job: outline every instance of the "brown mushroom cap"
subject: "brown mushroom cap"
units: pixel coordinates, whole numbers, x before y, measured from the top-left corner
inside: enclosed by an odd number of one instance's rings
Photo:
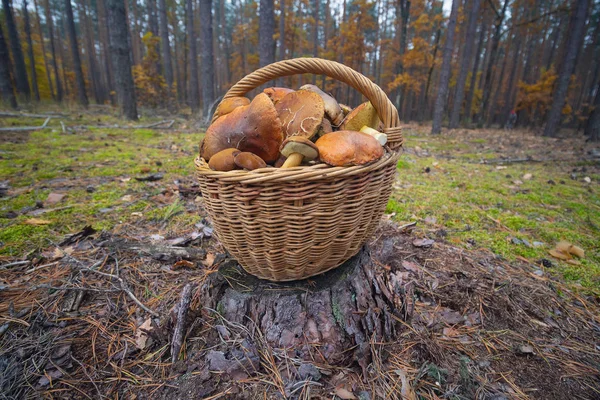
[[[325,135],[318,139],[315,143],[319,151],[319,157],[321,161],[333,166],[341,166],[362,165],[378,159],[382,157],[384,153],[384,149],[376,139],[369,135],[361,132],[351,131],[337,131]]]
[[[208,128],[200,150],[201,156],[207,160],[220,151],[229,148],[236,148],[242,151],[252,152],[267,162],[274,162],[279,156],[279,148],[284,138],[281,123],[274,106],[266,94],[261,93],[255,97],[249,105],[237,107],[230,113],[219,118]]]
[[[365,102],[357,107],[348,114],[340,127],[340,130],[344,130],[359,131],[364,125],[372,128],[377,128],[380,122],[380,120],[376,110],[370,102]]]
[[[298,153],[302,154],[304,159],[311,160],[316,159],[319,155],[318,149],[314,143],[307,139],[303,137],[299,136],[293,136],[288,138],[282,143],[280,151],[283,156],[288,157],[293,153]]]
[[[252,170],[260,168],[265,168],[267,165],[263,159],[256,155],[252,153],[248,152],[241,152],[234,156],[234,161],[237,166],[244,169],[248,170]]]
[[[216,111],[216,115],[219,117],[228,114],[238,107],[243,106],[250,104],[250,100],[245,97],[230,97],[232,98],[227,98],[222,101],[217,107]]]
[[[323,91],[315,85],[308,84],[301,87],[300,86],[300,90],[306,90],[311,91],[320,95],[324,102],[325,112],[333,124],[333,125],[338,126],[341,124],[344,118],[344,114],[340,106],[336,100],[331,96]]]
[[[263,93],[267,94],[267,96],[272,100],[273,104],[277,104],[280,100],[288,94],[294,92],[294,90],[292,89],[280,87],[271,87],[263,90]]]
[[[295,136],[302,136],[310,139],[316,134],[320,127],[324,117],[324,104],[321,96],[313,92],[303,90],[289,93],[278,102],[275,107],[282,123],[284,133],[286,137]]]
[[[213,155],[208,163],[209,167],[213,170],[220,171],[230,171],[236,169],[237,167],[234,161],[235,156],[240,153],[240,150],[233,148],[228,148],[217,153]]]

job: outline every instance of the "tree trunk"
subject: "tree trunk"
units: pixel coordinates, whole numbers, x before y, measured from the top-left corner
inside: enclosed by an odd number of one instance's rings
[[[157,5],[156,0],[147,0],[148,9],[149,27],[150,31],[154,37],[159,38],[159,25],[158,18]],[[157,56],[156,66],[156,70],[158,75],[162,75],[162,65],[160,44],[157,43],[155,48]]]
[[[163,58],[164,74],[165,78],[170,90],[172,89],[173,81],[173,75],[170,44],[169,37],[167,14],[167,8],[165,0],[159,0],[159,19],[161,40],[162,58]]]
[[[566,46],[566,53],[558,79],[554,91],[552,105],[549,112],[544,131],[544,136],[554,137],[558,132],[560,126],[563,109],[572,73],[573,73],[581,42],[583,38],[586,18],[589,0],[577,0],[575,9],[573,10],[571,18],[573,29],[568,32],[569,36]]]
[[[31,28],[28,10],[27,9],[27,0],[24,0],[22,9],[24,21],[24,28],[27,42],[28,50],[28,56],[30,67],[31,79],[31,83],[33,91],[35,101],[40,101],[40,97],[36,71],[33,44],[31,34]]]
[[[40,13],[38,7],[37,0],[34,0],[34,4],[36,17],[37,29],[40,40],[46,75],[47,80],[51,97],[56,100],[55,92],[54,91],[50,68],[47,57],[46,52],[44,41],[44,37],[41,26],[40,17]]]
[[[73,12],[71,4],[71,0],[64,0],[66,16],[67,30],[70,43],[73,66],[75,74],[78,99],[79,104],[85,107],[89,104],[85,86],[79,51],[74,20]]]
[[[4,99],[8,102],[13,109],[17,109],[18,107],[11,76],[12,70],[12,66],[8,48],[4,36],[3,30],[0,23],[0,93]]]
[[[596,93],[593,106],[594,108],[591,114],[588,119],[585,130],[585,135],[588,136],[590,141],[596,142],[600,142],[600,82],[596,88]]]
[[[112,68],[112,56],[110,51],[109,28],[109,24],[105,1],[107,0],[97,0],[98,20],[98,27],[102,52],[102,56],[104,72],[104,83],[107,90],[108,91],[111,104],[115,105],[116,101],[115,96],[111,93],[115,90],[114,79]]]
[[[334,365],[346,364],[351,360],[357,362],[365,372],[372,359],[372,342],[393,341],[402,330],[401,321],[408,321],[412,313],[412,284],[405,281],[400,272],[386,273],[372,258],[369,250],[363,248],[358,254],[339,267],[322,275],[301,281],[281,283],[273,283],[257,279],[243,271],[234,260],[225,261],[217,273],[211,274],[201,288],[201,303],[205,308],[216,311],[231,324],[235,324],[264,332],[267,343],[275,348],[290,349],[295,357],[303,360]],[[244,282],[236,286],[235,282]]]
[[[321,0],[314,0],[313,8],[312,35],[313,49],[312,54],[313,52],[313,57],[318,57],[318,42],[319,20],[319,5]],[[312,84],[315,85],[316,83],[316,74],[312,74]]]
[[[495,25],[495,29],[493,33],[490,51],[490,55],[483,83],[483,95],[482,104],[478,119],[479,123],[483,123],[486,119],[486,115],[492,90],[493,78],[493,70],[495,66],[498,53],[499,41],[500,43],[502,25],[506,14],[506,10],[509,2],[509,0],[505,0],[501,12],[496,15]]]
[[[214,67],[213,35],[212,20],[212,0],[200,0],[200,21],[202,29],[202,52],[201,56],[202,64],[202,88],[203,110],[203,117],[208,119],[209,115],[208,115],[210,106],[214,100],[214,89],[213,85],[215,80]]]
[[[439,43],[441,36],[441,28],[438,28],[435,35],[433,52],[431,65],[428,72],[427,83],[426,83],[424,96],[422,106],[420,110],[420,115],[419,120],[421,121],[425,119],[425,113],[428,108],[428,103],[429,93],[431,85],[435,63],[439,47]]]
[[[15,80],[17,93],[23,95],[27,102],[30,98],[31,94],[26,70],[26,66],[19,36],[12,10],[11,0],[2,0],[3,7],[10,45],[12,54],[12,58],[15,64]]]
[[[177,89],[177,99],[180,104],[185,103],[186,98],[185,71],[182,77],[180,65],[180,57],[185,57],[185,48],[182,55],[180,44],[181,43],[179,29],[179,23],[177,20],[177,14],[171,21],[173,28],[174,46],[174,64],[175,78]],[[185,70],[186,64],[184,59],[183,65]],[[185,43],[185,40],[182,41]]]
[[[486,28],[486,18],[484,17],[483,21],[480,28],[480,33],[477,48],[475,52],[475,59],[473,67],[471,76],[469,90],[466,99],[464,112],[463,117],[463,121],[466,120],[471,121],[472,115],[472,105],[476,86],[477,82],[477,76],[479,68],[483,46],[485,40]]]
[[[187,25],[186,30],[188,41],[188,56],[190,68],[189,87],[189,92],[188,101],[192,111],[192,114],[197,114],[199,111],[199,98],[198,75],[198,65],[196,45],[195,35],[193,33],[194,25],[193,4],[192,0],[186,0],[187,14]]]
[[[131,68],[130,46],[129,33],[126,15],[124,0],[106,0],[106,6],[109,20],[110,42],[110,47],[112,55],[113,67],[115,74],[116,87],[120,106],[123,114],[127,119],[134,120],[138,120],[134,85]]]
[[[520,33],[518,31],[516,34],[516,41],[517,41],[513,57],[513,63],[511,67],[507,89],[505,95],[504,104],[504,108],[502,112],[500,121],[503,126],[506,124],[510,111],[515,108],[513,93],[516,85],[516,79],[520,58],[520,50],[522,42]]]
[[[459,75],[457,81],[454,102],[451,114],[449,126],[450,129],[458,128],[460,113],[463,103],[466,81],[472,57],[472,52],[475,39],[480,5],[482,0],[473,0],[471,6],[466,35],[466,39],[461,62]]]
[[[405,54],[407,45],[408,21],[410,14],[410,1],[406,0],[396,0],[396,38],[398,45],[398,60],[395,67],[395,75],[399,75],[403,73],[404,68],[402,58]],[[395,95],[397,107],[398,105],[399,107],[402,96],[402,89],[398,87]]]
[[[141,40],[140,35],[141,30],[139,24],[138,11],[137,0],[132,0],[132,11],[130,15],[128,8],[128,0],[125,0],[126,18],[129,35],[128,35],[131,39],[131,43],[133,59],[133,64],[136,65],[140,64],[142,59],[143,53]],[[129,19],[131,18],[131,14],[133,18],[133,27],[131,28]]]
[[[453,0],[451,12],[447,30],[443,54],[442,64],[440,72],[440,78],[434,111],[432,129],[431,134],[440,134],[442,121],[448,97],[448,90],[450,77],[452,56],[454,47],[454,38],[460,0]]]
[[[275,31],[274,6],[274,0],[260,0],[259,21],[259,54],[260,66],[264,66],[273,63],[275,60],[275,56],[274,52],[275,48],[275,44],[273,39],[273,35]]]
[[[92,21],[89,15],[90,7],[89,3],[86,4],[86,0],[79,0],[77,3],[80,22],[80,28],[84,39],[82,40],[87,57],[88,71],[88,80],[90,84],[92,93],[97,104],[103,104],[105,99],[101,85],[96,59],[95,42],[92,27],[93,29]]]
[[[222,41],[224,46],[224,58],[222,63],[224,72],[225,80],[224,80],[226,84],[229,84],[231,80],[231,75],[229,66],[230,56],[230,36],[227,31],[227,27],[225,15],[225,0],[219,0],[220,13],[219,17],[220,19],[221,31],[223,35]],[[222,40],[219,37],[218,40]]]
[[[54,35],[53,19],[51,14],[51,10],[49,4],[49,0],[45,0],[44,5],[46,18],[46,22],[48,30],[50,47],[51,48],[52,64],[54,72],[56,88],[56,99],[59,103],[62,102],[63,96],[63,88],[61,83],[57,60],[56,48],[55,44]]]

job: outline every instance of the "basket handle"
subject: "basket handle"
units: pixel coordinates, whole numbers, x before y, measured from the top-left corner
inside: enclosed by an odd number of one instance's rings
[[[349,85],[359,91],[372,103],[384,125],[386,133],[395,133],[400,136],[399,119],[397,109],[391,102],[383,90],[364,75],[340,63],[318,58],[295,58],[276,62],[261,68],[247,75],[228,90],[223,99],[239,96],[243,96],[250,91],[271,80],[282,77],[298,74],[308,73],[325,75]],[[216,120],[216,111],[212,119],[211,123]]]

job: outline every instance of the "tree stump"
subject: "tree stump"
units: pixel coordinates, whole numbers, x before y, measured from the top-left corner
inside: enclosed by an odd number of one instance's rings
[[[261,280],[247,273],[233,260],[224,262],[217,273],[210,275],[202,289],[202,301],[204,306],[217,311],[227,321],[245,326],[250,331],[260,330],[271,348],[284,350],[289,356],[309,361],[314,361],[335,365],[348,365],[352,358],[364,369],[371,361],[371,343],[394,340],[400,329],[401,321],[408,321],[412,312],[412,286],[401,273],[390,272],[386,267],[372,259],[369,249],[365,246],[360,252],[338,268],[318,276],[301,281],[278,283]]]

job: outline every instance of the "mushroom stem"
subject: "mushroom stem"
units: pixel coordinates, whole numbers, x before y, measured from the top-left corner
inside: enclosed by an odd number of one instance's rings
[[[288,156],[288,157],[284,163],[281,167],[282,168],[290,168],[298,166],[302,163],[304,156],[303,154],[299,153],[293,153]]]

